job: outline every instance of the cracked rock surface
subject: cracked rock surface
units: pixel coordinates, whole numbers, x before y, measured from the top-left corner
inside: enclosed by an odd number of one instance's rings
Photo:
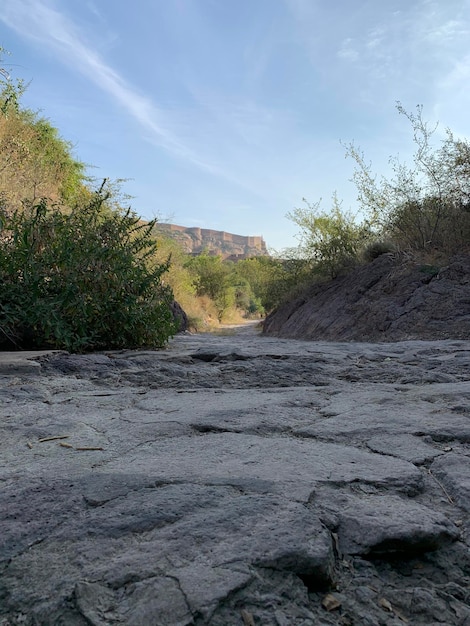
[[[260,336],[252,325],[228,335],[180,335],[163,351],[128,351],[85,355],[43,354],[30,360],[30,367],[13,367],[0,375],[0,626],[27,625],[225,626],[390,625],[470,625],[470,341],[460,340],[353,343],[304,342]]]

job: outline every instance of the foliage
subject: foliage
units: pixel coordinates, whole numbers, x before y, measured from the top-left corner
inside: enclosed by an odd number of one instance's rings
[[[215,300],[224,288],[225,280],[229,273],[229,269],[220,256],[212,256],[206,253],[201,254],[201,255],[189,258],[186,265],[193,275],[193,283],[198,296],[206,295]]]
[[[256,306],[255,313],[261,314],[271,311],[279,305],[298,284],[303,283],[310,274],[310,265],[303,259],[299,259],[292,252],[284,251],[280,256],[260,256],[238,261],[236,265],[236,272],[246,280],[250,287],[252,295],[250,307]]]
[[[335,194],[332,208],[329,213],[320,209],[321,200],[314,205],[306,203],[308,208],[297,208],[292,212],[288,214],[288,218],[295,222],[301,228],[299,253],[310,262],[314,271],[321,274],[325,274],[332,278],[336,277],[343,267],[356,259],[359,251],[370,237],[371,233],[366,224],[357,224],[354,217],[350,213],[343,212]]]
[[[21,108],[20,100],[25,88],[22,82],[15,84],[10,80],[0,80],[0,187],[4,208],[10,211],[18,210],[25,203],[30,205],[35,203],[41,198],[47,198],[55,202],[74,203],[91,195],[86,193],[85,185],[84,164],[73,157],[71,144],[63,139],[49,121],[26,109]]]
[[[245,299],[248,300],[245,304],[245,308],[252,313],[258,312],[262,315],[265,310],[269,310],[272,306],[270,300],[270,290],[278,276],[280,278],[280,266],[274,265],[272,257],[263,256],[246,259],[236,262],[235,270],[239,278],[239,284],[249,286],[249,290],[245,286]]]
[[[71,144],[63,139],[48,120],[20,105],[25,86],[22,81],[13,82],[6,71],[0,70],[0,349],[63,348],[72,351],[163,345],[175,331],[171,310],[172,296],[171,288],[163,283],[162,275],[169,269],[168,259],[157,259],[157,243],[152,234],[154,223],[144,224],[129,210],[124,212],[112,183],[108,183],[95,192],[90,187],[84,173],[84,165],[73,156]]]
[[[265,311],[276,304],[274,293],[270,293],[268,283],[273,286],[277,277],[272,270],[275,265],[279,269],[281,264],[268,257],[255,257],[235,262],[225,261],[219,256],[212,256],[205,253],[195,257],[188,257],[185,267],[191,272],[196,297],[209,299],[216,311],[216,315],[219,322],[231,320],[235,321],[237,317],[259,317],[264,315]]]
[[[14,82],[5,67],[0,67],[0,111],[3,115],[7,115],[12,111],[17,113],[20,109],[20,100],[26,89],[26,87],[23,80],[18,80]],[[9,54],[1,45],[0,47],[0,56]]]
[[[86,206],[76,206],[67,214],[43,200],[13,214],[3,211],[1,217],[0,252],[0,348],[58,348],[73,351],[86,351],[106,348],[155,347],[163,345],[174,332],[174,323],[169,306],[172,300],[171,288],[163,285],[162,276],[168,269],[168,263],[157,263],[155,259],[157,245],[151,233],[154,223],[144,224],[129,210],[119,213],[106,210],[107,192],[100,188]]]
[[[185,304],[189,303],[196,295],[196,290],[193,284],[193,277],[189,269],[186,265],[188,261],[188,256],[183,250],[180,244],[170,237],[164,235],[161,231],[154,227],[153,234],[159,243],[156,257],[161,263],[165,263],[167,259],[171,259],[168,271],[165,277],[165,282],[172,287],[175,298],[185,310],[186,308]]]
[[[397,106],[399,114],[404,115],[411,124],[415,149],[412,166],[401,163],[398,158],[391,158],[392,176],[388,179],[374,175],[362,152],[353,143],[346,147],[346,154],[355,161],[356,167],[353,177],[358,193],[359,210],[365,218],[358,224],[354,216],[342,210],[335,195],[332,208],[328,213],[320,208],[320,202],[291,212],[287,216],[300,227],[299,246],[294,256],[305,260],[310,282],[314,275],[334,277],[341,271],[347,270],[361,259],[369,261],[386,252],[418,250],[423,258],[431,259],[469,249],[470,241],[470,142],[455,137],[450,130],[446,131],[439,145],[432,143],[437,126],[431,127],[423,119],[421,106],[417,107],[416,113],[408,113],[399,102]],[[304,274],[298,280],[299,286],[305,278]]]
[[[212,256],[206,253],[204,253],[196,257],[191,257],[188,261],[186,266],[190,271],[193,277],[193,284],[196,290],[196,296],[207,296],[214,302],[217,312],[218,321],[221,322],[224,316],[229,309],[234,307],[236,302],[235,291],[235,286],[232,280],[232,265],[228,262],[224,262],[220,256]]]
[[[365,162],[363,154],[352,144],[347,147],[347,155],[355,160],[356,166],[353,179],[358,190],[358,199],[369,220],[383,235],[392,239],[401,247],[421,250],[437,248],[448,253],[456,252],[467,246],[470,239],[470,142],[456,138],[448,128],[438,148],[432,142],[437,125],[432,128],[422,119],[422,107],[418,105],[416,113],[408,113],[399,102],[396,109],[410,121],[415,147],[412,166],[401,163],[397,158],[391,159],[392,175],[391,179],[379,178],[372,174],[370,165]]]

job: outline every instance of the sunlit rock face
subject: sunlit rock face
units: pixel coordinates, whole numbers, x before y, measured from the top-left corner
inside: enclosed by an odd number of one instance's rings
[[[156,228],[179,242],[187,253],[196,255],[205,252],[215,255],[219,255],[226,259],[232,259],[234,260],[248,258],[255,256],[268,256],[266,244],[261,236],[243,236],[215,230],[196,227],[189,228],[172,224],[162,224],[158,223]]]

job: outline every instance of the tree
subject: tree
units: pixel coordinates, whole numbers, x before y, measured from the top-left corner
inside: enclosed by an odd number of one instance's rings
[[[253,312],[270,312],[279,304],[291,289],[305,278],[306,261],[302,259],[287,258],[286,253],[280,258],[269,256],[260,256],[238,261],[235,265],[235,270],[238,276],[248,284],[252,295],[248,311]]]
[[[416,113],[408,113],[401,104],[397,103],[398,113],[406,117],[411,125],[415,147],[412,166],[408,166],[395,157],[390,160],[393,176],[389,179],[372,174],[371,165],[366,163],[362,152],[352,144],[346,147],[346,154],[356,162],[356,168],[353,178],[358,191],[358,200],[371,225],[393,239],[403,247],[418,249],[438,248],[448,252],[457,251],[468,244],[470,237],[470,144],[467,140],[457,139],[448,128],[438,148],[432,142],[438,125],[431,127],[422,117],[423,109],[421,105],[417,106]]]
[[[299,237],[300,242],[299,251],[301,256],[309,261],[313,271],[325,274],[332,278],[336,277],[341,268],[357,258],[358,253],[370,236],[370,231],[367,224],[357,224],[353,215],[342,210],[336,194],[333,194],[333,205],[329,213],[320,208],[321,200],[312,205],[305,201],[307,208],[297,208],[288,214],[288,218],[298,225],[301,230]]]
[[[193,276],[193,283],[198,296],[208,295],[211,299],[215,300],[224,289],[227,275],[229,274],[229,270],[228,265],[224,264],[221,256],[212,256],[205,252],[197,256],[192,257],[188,260],[187,265]]]
[[[61,137],[57,129],[46,119],[34,112],[21,106],[21,99],[27,86],[20,80],[15,82],[6,71],[0,70],[0,191],[3,208],[12,211],[19,209],[23,202],[33,204],[43,198],[67,204],[90,198],[85,185],[85,166],[73,156],[72,145]],[[0,54],[5,52],[0,47]]]
[[[234,286],[231,280],[231,266],[226,262],[224,262],[221,256],[212,256],[206,253],[204,253],[198,256],[190,258],[187,265],[193,276],[193,282],[197,296],[208,296],[214,303],[216,307],[219,322],[222,320],[227,310],[235,306],[235,293]]]

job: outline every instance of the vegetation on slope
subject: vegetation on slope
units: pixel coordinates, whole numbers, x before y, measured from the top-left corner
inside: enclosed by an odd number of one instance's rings
[[[72,351],[163,345],[176,330],[170,307],[173,300],[171,288],[164,284],[163,277],[169,266],[168,259],[157,260],[158,244],[152,232],[154,223],[143,224],[134,213],[121,207],[110,186],[104,184],[95,191],[84,176],[84,165],[73,157],[70,145],[47,120],[20,106],[24,86],[4,78],[0,83],[0,349],[62,348]]]
[[[448,128],[437,147],[433,141],[437,126],[431,128],[423,119],[421,106],[417,107],[416,113],[408,113],[399,102],[396,109],[410,121],[415,147],[412,166],[402,163],[396,158],[391,160],[392,175],[389,179],[375,175],[359,149],[353,143],[346,147],[346,155],[354,160],[356,167],[353,178],[358,191],[359,213],[364,217],[360,223],[355,216],[342,210],[335,195],[330,212],[321,209],[320,202],[295,210],[287,215],[300,227],[300,243],[298,253],[310,268],[310,275],[332,278],[364,261],[369,261],[386,252],[413,254],[424,260],[445,258],[470,250],[470,144],[467,140],[456,138]]]

